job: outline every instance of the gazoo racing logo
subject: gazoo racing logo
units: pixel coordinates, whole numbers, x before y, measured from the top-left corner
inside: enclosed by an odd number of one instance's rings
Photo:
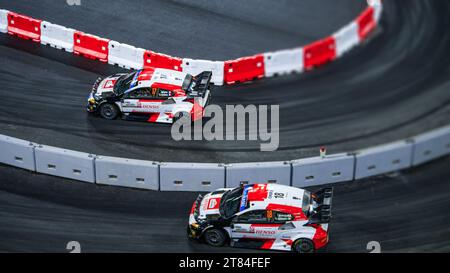
[[[116,80],[109,80],[107,81],[106,81],[103,88],[108,89],[113,88],[116,82]]]
[[[220,200],[220,198],[212,198],[208,201],[207,210],[215,210],[219,208]]]

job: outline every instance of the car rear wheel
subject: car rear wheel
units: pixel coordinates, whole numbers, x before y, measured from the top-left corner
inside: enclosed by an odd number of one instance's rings
[[[224,245],[226,243],[227,237],[224,231],[219,229],[210,229],[205,232],[204,237],[205,242],[210,245],[216,247],[220,247]]]
[[[113,120],[117,118],[119,115],[119,110],[117,106],[109,103],[105,103],[100,106],[100,113],[101,117],[109,120]]]
[[[295,241],[292,247],[292,250],[297,253],[312,253],[315,251],[314,244],[311,240],[302,238]]]

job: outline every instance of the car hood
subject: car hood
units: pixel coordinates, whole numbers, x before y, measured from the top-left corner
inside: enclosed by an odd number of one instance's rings
[[[219,209],[221,200],[225,192],[229,191],[231,189],[222,189],[216,191],[212,193],[206,194],[200,203],[198,209],[198,217],[202,219],[204,219],[208,217],[206,216],[216,215],[220,215],[220,213]]]
[[[120,77],[122,75],[113,75],[115,76],[111,76],[104,79],[99,83],[97,89],[95,90],[95,94],[98,96],[102,96],[105,93],[112,93],[115,85],[117,81]]]

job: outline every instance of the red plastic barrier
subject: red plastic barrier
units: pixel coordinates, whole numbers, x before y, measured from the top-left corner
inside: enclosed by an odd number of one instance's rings
[[[8,19],[8,33],[19,37],[24,39],[31,40],[35,42],[40,42],[41,36],[41,20],[34,19],[30,17],[18,14],[13,12],[9,12],[7,17]]]
[[[373,7],[369,7],[356,19],[358,26],[358,32],[360,39],[360,40],[364,40],[375,28],[376,27],[376,23],[374,13],[374,9]]]
[[[336,59],[336,43],[333,37],[329,37],[318,41],[304,47],[304,66],[307,71],[315,67],[317,67],[333,60]]]
[[[167,55],[150,51],[145,51],[144,56],[144,68],[151,68],[149,67],[160,68],[169,69],[173,70],[182,71],[182,59],[180,58],[174,57]]]
[[[249,57],[245,57],[230,61],[226,61],[224,67],[224,81],[228,84],[241,83],[263,78],[265,74],[264,56],[265,55],[262,54]]]
[[[107,62],[108,60],[109,49],[108,48],[109,40],[91,35],[78,31],[74,32],[74,54],[83,56],[87,58],[92,59],[98,60],[102,62]]]

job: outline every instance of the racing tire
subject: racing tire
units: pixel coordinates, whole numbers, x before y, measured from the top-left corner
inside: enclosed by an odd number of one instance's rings
[[[314,253],[315,251],[314,242],[308,239],[303,238],[301,239],[296,240],[292,246],[292,251],[298,253]]]
[[[116,105],[108,103],[105,103],[101,105],[99,111],[101,117],[108,120],[113,120],[117,118],[119,116],[120,112],[119,108]]]
[[[220,247],[224,246],[227,240],[227,236],[223,230],[214,228],[212,229],[207,230],[203,236],[204,241],[209,245],[215,247]]]
[[[181,119],[185,117],[189,117],[190,119],[190,114],[187,112],[179,112],[174,116],[173,120],[173,124],[174,123]]]

